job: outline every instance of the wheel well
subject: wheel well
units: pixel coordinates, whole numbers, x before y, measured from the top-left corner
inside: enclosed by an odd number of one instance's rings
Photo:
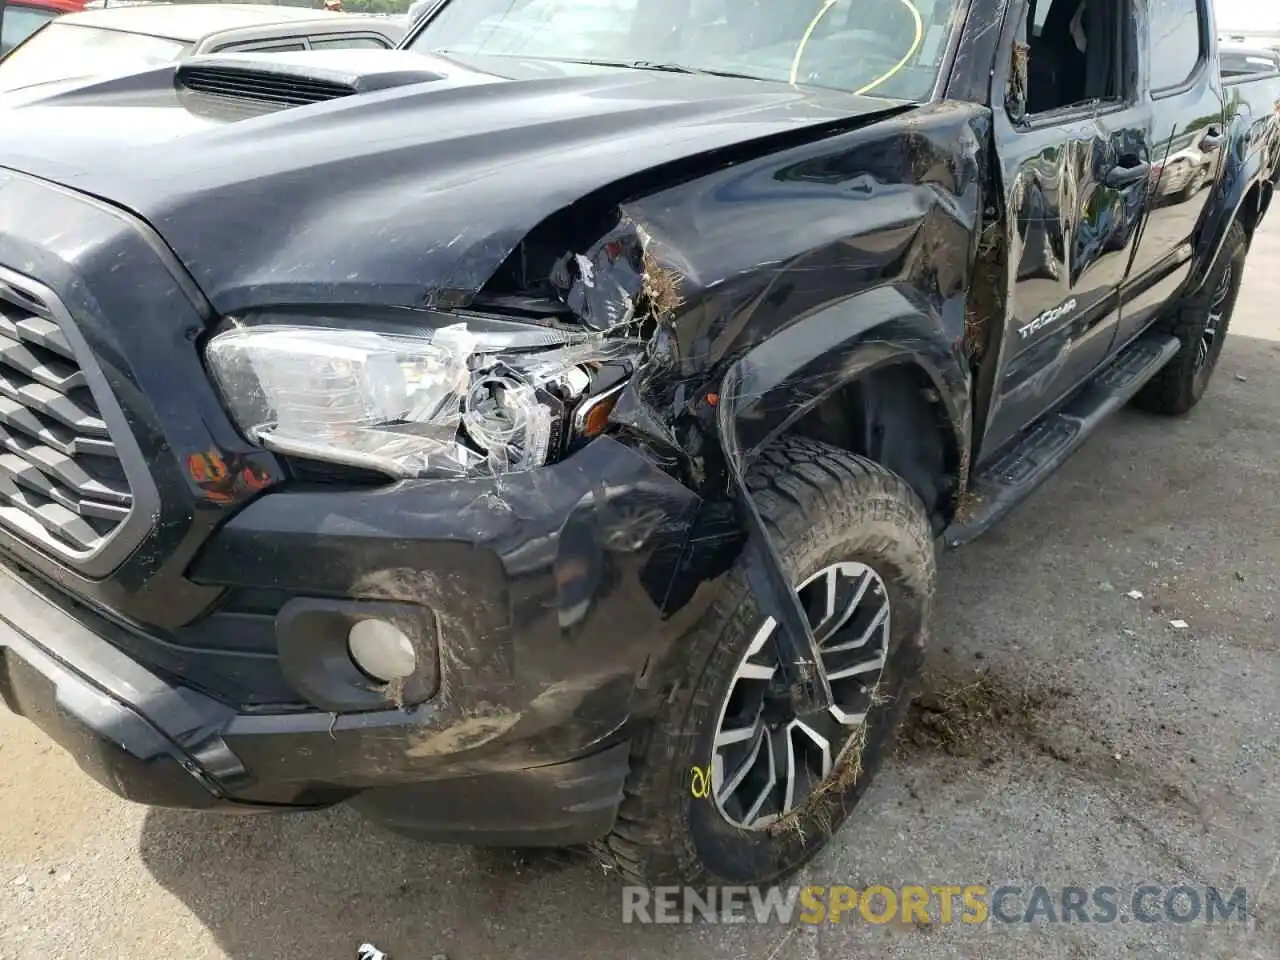
[[[929,512],[936,533],[941,532],[954,516],[961,458],[956,435],[930,378],[921,368],[906,363],[875,369],[824,399],[792,426],[788,432],[818,440],[871,459],[901,476],[916,492]]]
[[[1248,236],[1251,240],[1257,227],[1268,208],[1271,201],[1273,190],[1272,184],[1268,181],[1262,180],[1253,184],[1241,205],[1239,213],[1239,218]]]

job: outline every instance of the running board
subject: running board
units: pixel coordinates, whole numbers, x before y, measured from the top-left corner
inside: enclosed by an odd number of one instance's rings
[[[1138,338],[1063,407],[1034,423],[971,477],[965,510],[943,534],[946,545],[956,547],[977,537],[1016,506],[1060,467],[1109,416],[1120,409],[1175,356],[1181,345],[1177,337],[1150,332]]]

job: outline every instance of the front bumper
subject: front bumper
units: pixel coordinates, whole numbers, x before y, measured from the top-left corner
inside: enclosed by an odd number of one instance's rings
[[[30,720],[70,753],[85,772],[117,795],[148,805],[239,812],[291,809],[235,798],[253,778],[232,751],[222,733],[236,728],[236,718],[222,705],[182,688],[168,685],[52,607],[11,574],[0,570],[0,602],[7,613],[0,617],[0,696],[12,710]],[[367,813],[401,831],[433,839],[506,844],[572,844],[600,836],[611,827],[628,767],[625,740],[580,759],[528,769],[448,780],[435,785],[372,789],[358,799]],[[233,738],[269,750],[274,735],[269,726],[233,734]],[[15,619],[44,632],[56,632],[58,656],[20,630]],[[335,752],[349,755],[361,736],[334,731]],[[316,741],[315,730],[309,739],[296,723],[291,738]],[[319,776],[328,764],[321,753],[313,767]]]
[[[6,703],[62,744],[89,774],[122,797],[147,804],[238,811],[305,808],[349,801],[395,828],[424,837],[483,843],[574,843],[603,834],[611,826],[627,771],[628,724],[647,663],[670,643],[660,612],[697,498],[615,440],[600,440],[554,469],[490,482],[480,505],[475,484],[404,484],[377,492],[268,494],[238,515],[211,541],[197,568],[205,579],[270,582],[318,597],[367,598],[424,604],[446,627],[439,636],[439,693],[421,704],[340,714],[309,708],[273,713],[243,712],[143,666],[101,635],[99,614],[28,571],[0,565],[0,687]]]

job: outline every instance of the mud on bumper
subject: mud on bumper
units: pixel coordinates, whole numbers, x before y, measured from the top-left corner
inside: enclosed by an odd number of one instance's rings
[[[253,581],[265,574],[241,549],[279,571],[292,570],[324,603],[370,600],[366,580],[346,580],[347,592],[336,597],[323,571],[388,570],[394,556],[404,569],[456,580],[456,590],[430,597],[439,615],[439,691],[418,704],[343,712],[301,703],[269,710],[237,708],[136,660],[107,638],[100,612],[18,566],[0,563],[0,691],[6,704],[66,748],[86,772],[116,794],[143,804],[236,812],[303,809],[348,802],[395,829],[428,839],[507,844],[568,844],[599,837],[612,826],[628,769],[628,739],[638,677],[669,640],[661,628],[661,610],[697,497],[620,443],[599,441],[558,466],[557,477],[509,477],[486,506],[460,512],[456,489],[447,484],[373,494],[271,493],[227,522],[193,569],[209,580]],[[421,579],[375,576],[374,602],[402,602],[396,583],[415,590]],[[370,501],[401,515],[413,505],[416,518],[394,525],[370,522]],[[341,496],[349,496],[343,519],[334,512]],[[403,532],[416,526],[421,537],[406,541]],[[318,543],[315,531],[327,529],[332,537]],[[335,563],[314,560],[327,549]]]
[[[582,758],[525,769],[495,771],[423,784],[384,786],[363,791],[327,791],[315,783],[314,803],[278,804],[253,800],[253,776],[228,745],[227,734],[257,756],[271,751],[278,736],[300,745],[294,749],[315,752],[315,776],[322,781],[327,763],[350,759],[360,751],[360,730],[328,729],[329,719],[310,715],[270,718],[237,716],[220,703],[156,677],[54,607],[14,575],[0,567],[0,695],[13,712],[28,719],[71,754],[83,771],[118,796],[147,805],[244,813],[303,809],[353,797],[356,805],[388,826],[429,839],[508,844],[573,844],[602,835],[611,827],[628,768],[625,739]],[[57,655],[22,631],[33,627],[56,640]],[[377,736],[395,735],[394,728],[382,728]]]

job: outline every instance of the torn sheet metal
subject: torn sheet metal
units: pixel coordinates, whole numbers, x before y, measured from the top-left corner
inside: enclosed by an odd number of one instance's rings
[[[822,667],[821,652],[797,592],[789,578],[746,483],[746,470],[738,428],[741,391],[740,366],[734,365],[726,376],[718,405],[718,423],[727,464],[730,469],[734,495],[746,527],[747,539],[744,549],[745,569],[754,595],[758,598],[762,611],[778,624],[771,637],[777,648],[781,679],[799,718],[831,709],[833,698],[826,672]]]
[[[805,682],[815,660],[810,629],[744,482],[755,454],[814,405],[865,373],[895,362],[924,372],[951,428],[945,456],[950,479],[939,487],[939,497],[957,496],[968,442],[970,374],[964,336],[972,267],[968,257],[981,223],[981,149],[987,139],[986,120],[969,110],[945,105],[799,149],[787,158],[763,157],[628,204],[626,212],[663,251],[663,261],[682,264],[681,305],[652,335],[645,364],[615,409],[613,423],[681,457],[690,479],[708,497],[733,501],[745,540],[742,557],[762,614],[778,621],[790,688],[801,709],[822,706],[825,691]]]

